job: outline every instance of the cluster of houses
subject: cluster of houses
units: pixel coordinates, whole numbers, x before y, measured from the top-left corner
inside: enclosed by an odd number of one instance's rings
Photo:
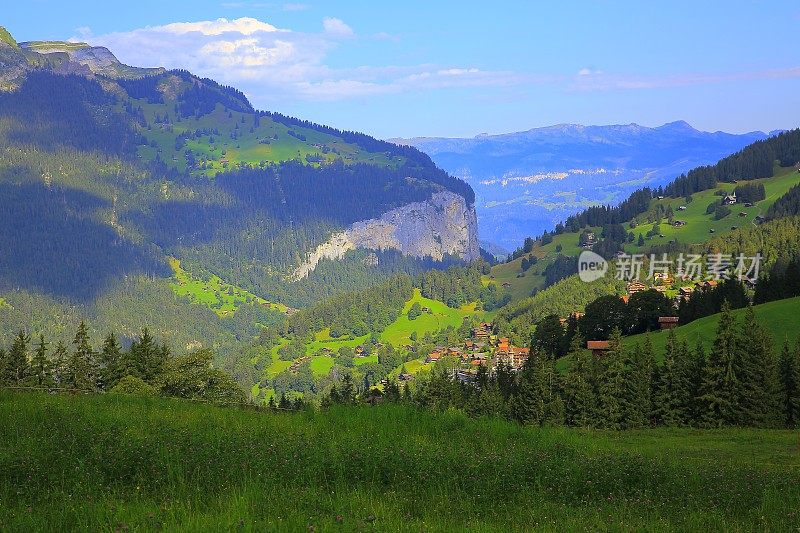
[[[523,366],[529,355],[529,348],[514,346],[507,337],[499,337],[493,334],[493,324],[484,322],[473,328],[470,339],[465,340],[461,346],[439,347],[429,353],[426,359],[427,363],[437,362],[446,356],[458,359],[463,367],[474,369],[481,365],[494,369],[500,362],[508,364],[514,369],[518,369]]]

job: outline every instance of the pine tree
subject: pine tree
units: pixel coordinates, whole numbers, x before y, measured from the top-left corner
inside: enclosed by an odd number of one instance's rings
[[[29,336],[21,329],[13,340],[12,345],[6,357],[5,372],[5,382],[11,385],[22,385],[30,372],[30,367],[28,359],[28,344],[30,340]]]
[[[68,361],[67,379],[70,387],[77,389],[88,390],[96,388],[97,371],[96,356],[94,351],[89,343],[89,337],[87,325],[82,321],[80,324],[73,341],[74,351]]]
[[[800,427],[800,337],[793,351],[787,342],[784,343],[781,360],[781,376],[783,395],[784,417],[786,426],[790,428]]]
[[[69,361],[68,359],[67,348],[63,341],[59,341],[56,346],[53,352],[51,361],[52,373],[53,378],[56,385],[62,387],[68,385],[68,365]]]
[[[111,390],[125,375],[123,373],[123,357],[121,347],[114,333],[110,333],[104,341],[103,346],[99,355],[101,384],[105,390]]]
[[[566,424],[573,426],[587,428],[593,424],[596,405],[596,396],[593,384],[595,366],[592,354],[584,348],[582,338],[576,334],[573,338],[569,351],[569,355],[573,362],[564,380],[564,403]]]
[[[674,331],[670,329],[667,339],[665,350],[663,363],[659,369],[654,386],[653,409],[654,418],[657,424],[675,428],[679,423],[679,419],[674,400],[676,372],[675,366],[676,356],[678,349],[678,343]]]
[[[726,302],[722,306],[722,311],[713,346],[704,369],[699,399],[701,404],[701,423],[707,427],[718,427],[735,424],[737,419],[736,401],[739,395],[737,390],[738,386],[734,369],[737,350],[737,337],[734,319],[731,313],[730,305]]]
[[[551,398],[548,388],[548,379],[546,367],[546,357],[538,350],[534,350],[530,354],[520,373],[516,389],[510,399],[510,410],[512,418],[523,425],[540,425],[544,423],[546,415],[546,405]]]
[[[747,309],[744,320],[740,329],[737,357],[735,361],[735,371],[738,384],[737,415],[739,426],[774,427],[780,425],[780,393],[779,364],[774,354],[772,338],[769,333],[756,319],[752,304]]]
[[[47,344],[45,341],[44,336],[40,334],[39,341],[34,352],[31,367],[32,382],[38,387],[50,386],[53,382],[51,372],[51,364],[47,357]]]
[[[694,403],[697,368],[695,356],[689,348],[688,343],[684,340],[676,345],[673,371],[672,388],[670,392],[670,402],[672,407],[673,415],[677,425],[682,426],[687,426],[691,424],[694,418],[693,407]]]
[[[604,428],[613,429],[621,429],[623,420],[624,384],[624,363],[625,353],[621,343],[621,331],[615,327],[609,338],[609,349],[601,359],[601,371],[598,381],[598,394],[597,425]]]
[[[633,349],[626,350],[623,414],[625,428],[641,428],[649,425],[651,409],[651,393],[654,361],[652,343],[648,334],[643,347],[638,345]]]

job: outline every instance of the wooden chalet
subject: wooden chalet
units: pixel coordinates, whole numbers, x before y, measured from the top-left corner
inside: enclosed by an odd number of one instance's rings
[[[609,342],[607,341],[587,341],[587,349],[591,350],[594,356],[600,356],[610,349]]]
[[[678,326],[679,317],[674,316],[663,316],[658,319],[660,330],[667,330],[672,329]]]
[[[648,286],[645,284],[637,280],[629,282],[626,286],[626,291],[629,296],[634,294],[640,292],[648,290]]]

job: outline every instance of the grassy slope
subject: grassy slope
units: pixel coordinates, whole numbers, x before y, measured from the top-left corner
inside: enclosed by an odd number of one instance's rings
[[[438,331],[450,327],[459,327],[463,322],[465,317],[480,317],[481,313],[475,311],[474,305],[454,309],[441,302],[422,297],[419,289],[415,289],[412,297],[405,305],[399,317],[381,333],[380,339],[395,346],[401,346],[412,343],[410,337],[413,331],[421,338],[425,333]],[[429,308],[430,312],[424,312],[413,321],[408,319],[407,314],[414,303],[419,303],[421,307]]]
[[[66,397],[0,392],[0,473],[0,529],[16,531],[58,530],[275,531],[413,531],[648,530],[671,531],[793,530],[800,526],[800,459],[795,432],[746,430],[703,431],[666,429],[619,433],[520,427],[499,421],[469,419],[457,413],[433,414],[399,406],[340,408],[323,413],[278,414],[160,399],[136,399],[122,396]]]
[[[719,188],[729,193],[735,188],[735,184],[720,184],[717,188],[692,194],[693,201],[687,204],[683,198],[656,200],[655,203],[671,206],[675,213],[675,219],[686,221],[686,226],[680,227],[669,226],[665,221],[660,227],[663,238],[657,236],[645,241],[645,247],[658,243],[665,243],[674,239],[684,243],[695,244],[703,243],[711,237],[710,229],[715,230],[715,236],[731,233],[732,226],[743,227],[751,223],[758,214],[765,215],[770,206],[793,186],[800,183],[800,174],[790,168],[777,167],[774,177],[746,182],[755,184],[764,183],[766,191],[766,199],[756,203],[753,208],[746,208],[741,204],[731,206],[732,213],[719,221],[715,220],[713,214],[706,214],[707,205],[720,198],[714,194]],[[639,233],[646,234],[652,225],[645,224],[633,230],[637,238]],[[630,253],[639,252],[641,249],[633,243],[625,248]],[[684,205],[688,208],[684,211],[678,211],[678,207]],[[748,213],[746,217],[739,217],[740,212]]]
[[[155,141],[157,147],[139,146],[139,156],[145,160],[154,160],[158,152],[164,162],[182,171],[186,170],[185,149],[191,149],[198,161],[205,159],[210,163],[204,174],[212,176],[238,163],[258,164],[262,162],[276,163],[298,158],[304,161],[307,155],[320,157],[329,162],[340,157],[347,163],[361,162],[387,166],[400,163],[400,158],[388,158],[384,153],[371,153],[332,135],[296,126],[290,127],[266,117],[260,118],[260,124],[251,134],[250,129],[254,124],[254,115],[249,113],[227,112],[220,103],[213,112],[199,118],[187,117],[169,127],[155,123],[155,114],[162,116],[167,112],[174,121],[175,116],[171,105],[152,104],[142,100],[135,100],[135,106],[141,106],[146,119],[153,129],[141,129],[141,133],[146,137],[149,143]],[[219,135],[213,135],[215,143],[209,143],[208,136],[190,140],[179,150],[175,151],[175,139],[180,133],[201,129],[218,130]],[[289,130],[306,137],[305,142],[288,134]],[[233,131],[240,137],[234,140],[229,137]],[[331,148],[328,154],[323,153],[321,146]],[[270,144],[262,144],[261,140],[268,140]]]
[[[771,302],[753,307],[759,323],[766,327],[771,333],[776,344],[776,349],[780,349],[785,339],[794,344],[800,333],[800,297]],[[700,339],[708,352],[715,337],[720,315],[715,314],[676,328],[675,332],[679,339],[686,339],[690,347],[694,348]],[[662,357],[668,334],[664,332],[649,333],[658,358]],[[627,345],[633,345],[644,342],[645,333],[625,338],[623,342]],[[746,311],[745,309],[734,310],[737,320],[742,320]]]
[[[721,184],[715,188],[692,195],[693,201],[687,204],[684,198],[655,200],[651,204],[652,209],[659,204],[672,206],[676,219],[686,221],[688,225],[678,228],[667,224],[666,219],[660,226],[662,237],[656,236],[650,239],[646,239],[644,247],[639,247],[636,242],[626,245],[626,253],[640,253],[654,244],[666,243],[674,239],[684,243],[695,244],[703,243],[712,237],[730,233],[733,226],[740,227],[753,223],[754,218],[759,214],[764,215],[772,204],[792,187],[800,182],[800,174],[792,168],[776,167],[774,177],[750,181],[745,183],[764,183],[767,197],[751,208],[746,208],[742,205],[731,206],[732,213],[719,221],[714,220],[714,216],[706,214],[706,207],[719,197],[714,194],[719,189],[732,192],[736,184]],[[543,271],[556,257],[556,246],[562,246],[562,255],[577,256],[582,249],[578,246],[579,233],[563,233],[554,237],[553,242],[543,246],[536,246],[532,252],[540,261],[528,270],[523,277],[517,277],[521,270],[522,258],[494,266],[491,271],[492,281],[500,285],[505,282],[511,283],[512,301],[517,301],[530,296],[532,289],[541,289],[544,285]],[[625,224],[626,230],[632,231],[637,238],[640,232],[643,236],[652,228],[652,224],[644,224],[632,230]],[[678,206],[687,205],[686,211],[678,211]],[[739,217],[740,212],[748,213],[746,217]],[[599,234],[600,228],[589,228]],[[709,233],[711,229],[715,230],[714,234]]]
[[[182,297],[188,297],[192,303],[204,305],[213,310],[221,318],[233,314],[242,305],[250,304],[265,306],[282,313],[286,313],[288,309],[284,304],[270,302],[245,290],[233,285],[226,283],[216,276],[204,280],[196,278],[182,268],[179,259],[169,258],[168,261],[173,271],[175,282],[169,284],[175,294]]]

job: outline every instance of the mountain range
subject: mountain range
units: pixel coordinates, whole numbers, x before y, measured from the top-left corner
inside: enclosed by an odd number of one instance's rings
[[[658,187],[694,167],[713,163],[753,142],[775,133],[752,132],[741,134],[699,131],[682,120],[653,128],[633,124],[625,125],[590,126],[564,124],[499,135],[482,134],[472,138],[452,138],[420,137],[408,139],[392,139],[392,142],[413,146],[428,154],[438,166],[469,183],[475,190],[481,240],[512,250],[526,237],[540,234],[574,213],[596,204],[616,204],[634,190],[645,186]]]
[[[64,323],[87,317],[99,331],[113,329],[129,339],[137,333],[141,315],[149,316],[155,333],[179,345],[230,338],[249,338],[265,325],[281,322],[287,312],[336,293],[374,284],[398,273],[413,273],[479,258],[472,187],[436,167],[429,157],[416,149],[266,111],[257,111],[240,91],[181,70],[147,69],[121,64],[109,49],[71,42],[18,42],[0,27],[0,188],[4,201],[0,209],[0,319],[7,333],[23,322],[34,323],[45,331],[65,330]]]

